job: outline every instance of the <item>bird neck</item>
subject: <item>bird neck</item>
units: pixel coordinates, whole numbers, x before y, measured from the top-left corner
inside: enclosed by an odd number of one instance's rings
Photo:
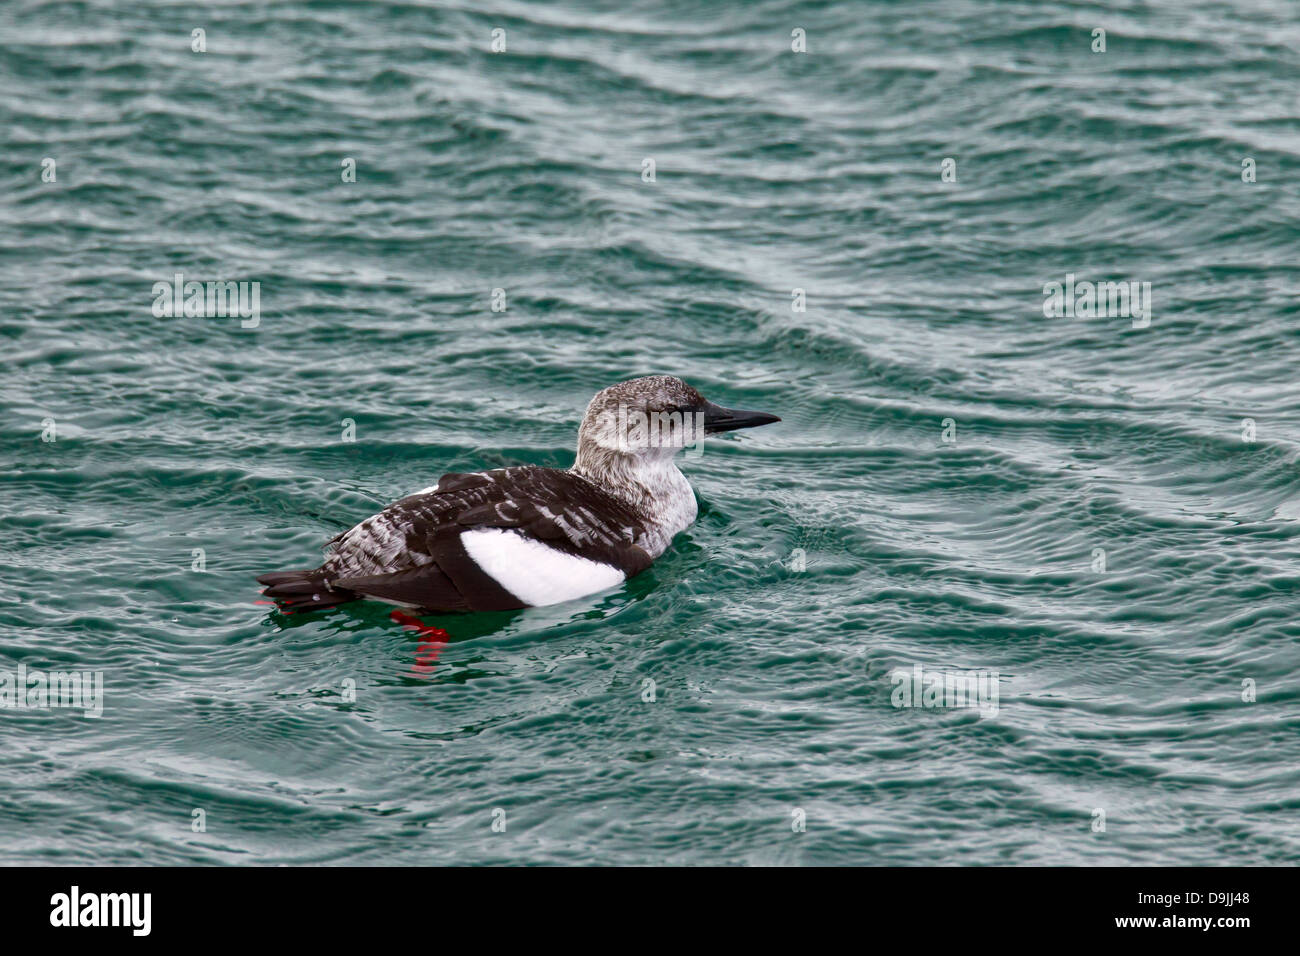
[[[611,493],[630,501],[652,503],[656,500],[677,492],[685,478],[673,462],[673,449],[650,449],[635,453],[607,448],[591,441],[580,440],[575,462],[571,470]]]
[[[642,545],[649,551],[662,552],[672,537],[695,520],[697,509],[694,494],[689,482],[675,464],[670,449],[657,449],[658,454],[630,453],[609,449],[592,442],[580,440],[577,456],[572,471],[632,506],[645,520],[651,539]]]

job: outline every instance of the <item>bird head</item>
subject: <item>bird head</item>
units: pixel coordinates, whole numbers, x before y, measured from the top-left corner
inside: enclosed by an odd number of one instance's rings
[[[648,376],[623,382],[602,390],[590,402],[579,430],[578,463],[606,456],[627,456],[650,462],[670,459],[682,449],[699,449],[706,435],[758,426],[781,421],[777,416],[761,412],[727,408],[708,401],[695,389],[675,376]]]

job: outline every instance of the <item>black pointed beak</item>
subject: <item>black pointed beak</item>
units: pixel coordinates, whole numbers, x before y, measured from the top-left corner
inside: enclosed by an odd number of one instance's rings
[[[729,409],[707,401],[703,405],[705,433],[711,434],[759,426],[782,421],[777,416],[761,412],[737,409]]]

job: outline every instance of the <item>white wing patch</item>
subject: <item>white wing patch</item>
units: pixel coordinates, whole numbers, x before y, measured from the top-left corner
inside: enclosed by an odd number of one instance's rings
[[[483,528],[462,532],[460,539],[470,557],[481,569],[522,602],[534,606],[543,606],[571,600],[616,586],[625,580],[624,572],[610,565],[566,553],[512,531],[495,528]]]

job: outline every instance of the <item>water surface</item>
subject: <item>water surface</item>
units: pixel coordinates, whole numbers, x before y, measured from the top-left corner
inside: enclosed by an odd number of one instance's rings
[[[1300,15],[1286,2],[700,3],[36,2],[0,6],[0,405],[0,667],[103,671],[104,712],[0,710],[0,860],[7,863],[1284,864],[1300,857],[1298,550],[1300,201]],[[256,604],[254,573],[316,564],[323,540],[445,473],[524,463],[568,467],[581,410],[599,387],[647,372],[679,374],[715,401],[779,413],[783,424],[716,440],[684,467],[699,493],[701,518],[650,571],[616,590],[558,607],[487,616],[424,615],[452,636],[441,649],[373,604],[288,619]],[[185,278],[261,282],[261,320],[153,316],[154,282]],[[1044,285],[1067,278],[1152,283],[1151,319],[1044,317]],[[895,673],[996,671],[998,712],[893,706]]]

